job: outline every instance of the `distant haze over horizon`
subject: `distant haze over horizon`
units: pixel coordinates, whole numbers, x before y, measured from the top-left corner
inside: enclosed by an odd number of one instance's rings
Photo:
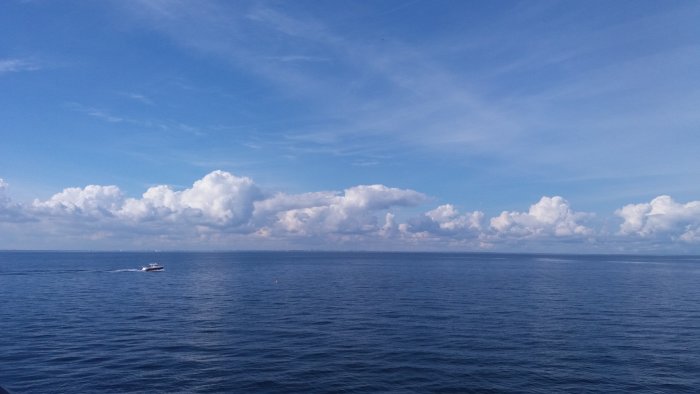
[[[700,3],[695,1],[475,2],[421,1],[274,2],[262,1],[158,1],[51,2],[9,0],[0,6],[0,250],[309,250],[700,254]]]

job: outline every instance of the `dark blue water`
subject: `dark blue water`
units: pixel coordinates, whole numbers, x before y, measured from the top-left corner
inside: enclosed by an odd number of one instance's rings
[[[103,392],[125,393],[132,392],[468,392],[472,391],[551,392],[696,392],[700,387],[700,258],[674,257],[493,255],[475,254],[308,253],[56,253],[4,252],[0,254],[0,384],[14,393]],[[167,269],[159,274],[128,271],[152,261],[160,261]]]

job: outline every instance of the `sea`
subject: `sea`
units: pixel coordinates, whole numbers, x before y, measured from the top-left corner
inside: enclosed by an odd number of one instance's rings
[[[700,393],[700,256],[552,255],[524,254],[324,252],[137,253],[115,252],[0,252],[0,385],[11,393],[438,393],[502,392],[531,393],[575,392]],[[155,261],[166,267],[163,272],[140,272],[139,267]]]

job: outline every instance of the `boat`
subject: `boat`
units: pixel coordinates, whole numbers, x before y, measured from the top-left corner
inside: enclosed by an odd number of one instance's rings
[[[151,263],[146,266],[141,267],[141,271],[149,272],[162,271],[164,270],[164,267],[161,265],[157,263]]]

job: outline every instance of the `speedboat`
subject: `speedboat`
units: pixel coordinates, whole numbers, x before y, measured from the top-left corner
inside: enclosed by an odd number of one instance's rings
[[[163,271],[164,269],[165,268],[161,265],[157,263],[151,263],[146,266],[141,267],[141,271],[150,272],[159,271]]]

